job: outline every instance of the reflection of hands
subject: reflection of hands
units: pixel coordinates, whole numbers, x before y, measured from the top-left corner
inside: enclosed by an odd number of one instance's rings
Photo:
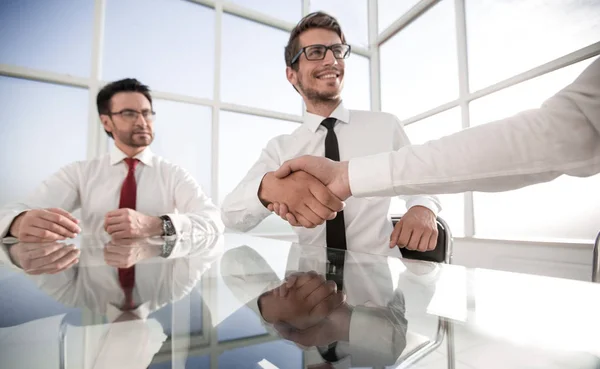
[[[411,250],[416,250],[421,252],[434,250],[437,243],[438,232],[435,214],[428,208],[421,206],[413,206],[402,217],[395,227],[390,237],[390,248],[397,246]]]
[[[278,287],[262,295],[259,299],[259,305],[264,319],[270,323],[285,323],[297,329],[306,329],[319,323],[345,302],[345,294],[338,292],[334,281],[326,281],[323,276],[313,271],[306,273],[297,273],[285,283],[286,287]],[[285,289],[285,294],[280,293]]]
[[[316,325],[303,330],[299,330],[288,324],[282,323],[275,324],[275,328],[282,338],[289,340],[306,347],[317,346],[326,346],[334,342],[341,341],[349,342],[349,336],[351,309],[347,304],[343,303],[326,318]]]
[[[70,238],[74,238],[81,230],[78,225],[79,221],[65,210],[56,208],[50,208],[48,209],[36,209],[27,211],[21,214],[14,219],[10,227],[10,234],[14,236],[23,242],[50,242]]]
[[[111,266],[119,268],[129,268],[140,261],[161,255],[162,251],[162,244],[151,243],[150,240],[144,239],[139,239],[135,240],[114,240],[106,244],[104,248],[104,258],[106,263]]]
[[[123,208],[109,212],[105,215],[104,228],[107,233],[111,236],[113,240],[137,238],[158,236],[162,235],[162,220],[158,217],[152,217],[131,209]]]
[[[327,158],[307,155],[292,159],[283,163],[279,169],[274,173],[276,178],[284,178],[294,172],[299,171],[303,171],[310,174],[326,185],[331,192],[340,199],[344,200],[352,195],[349,184],[348,169],[348,162],[339,162],[333,161]]]
[[[13,262],[23,269],[26,273],[34,275],[41,274],[55,274],[67,269],[79,261],[79,257],[80,251],[73,245],[56,242],[50,243],[20,243],[10,246],[9,252]]]
[[[271,171],[264,176],[259,189],[258,198],[266,205],[274,203],[286,204],[288,210],[294,217],[295,221],[295,225],[301,225],[307,228],[313,228],[318,225],[323,224],[326,220],[335,218],[337,212],[342,210],[343,204],[338,198],[317,179],[309,174],[302,172],[294,173],[282,179],[275,177]]]

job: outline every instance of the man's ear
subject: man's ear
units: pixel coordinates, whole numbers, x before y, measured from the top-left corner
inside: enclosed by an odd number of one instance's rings
[[[108,115],[106,115],[102,114],[101,116],[100,114],[100,119],[103,126],[106,131],[112,133],[113,129],[113,124],[112,126],[111,121]]]
[[[297,73],[293,68],[288,66],[287,68],[286,66],[286,76],[288,81],[294,86],[296,86],[297,82]]]

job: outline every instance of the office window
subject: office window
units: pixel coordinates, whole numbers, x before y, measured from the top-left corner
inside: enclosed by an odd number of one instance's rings
[[[406,126],[405,130],[412,144],[420,144],[446,136],[460,131],[462,126],[460,108],[455,108]],[[464,194],[451,194],[449,195],[437,195],[442,205],[442,210],[439,214],[449,225],[454,236],[464,236]],[[395,214],[402,214],[407,210],[403,201],[396,197],[391,200],[390,213]]]
[[[222,42],[221,97],[224,102],[233,103],[293,114],[301,114],[301,99],[286,78],[286,68],[284,56],[284,50],[289,37],[288,33],[277,29],[231,15],[225,14],[222,20]]]
[[[368,4],[367,0],[310,0],[311,12],[318,11],[323,11],[333,16],[338,20],[345,35],[347,42],[353,44],[368,47]]]
[[[227,1],[244,7],[291,23],[295,23],[299,21],[302,15],[302,4],[300,0],[288,0],[284,1],[278,0],[231,0]]]
[[[381,76],[382,110],[392,112],[400,118],[405,119],[428,110],[457,98],[459,93],[454,6],[454,1],[444,0],[433,7],[403,30],[394,36],[381,47]]]
[[[0,140],[0,171],[6,175],[0,186],[0,206],[24,199],[45,179],[67,164],[86,158],[88,125],[88,91],[81,89],[0,76]]]
[[[342,93],[345,108],[360,110],[370,110],[371,106],[370,93],[370,63],[368,58],[353,53],[349,58],[345,60],[345,64],[344,87]]]
[[[88,77],[90,73],[92,46],[94,0],[63,0],[57,1],[35,0],[20,0],[18,1],[2,1],[0,5],[0,64],[8,64],[66,74],[84,77]]]
[[[404,0],[400,1],[396,0],[378,0],[377,4],[378,6],[378,26],[379,32],[383,31],[408,11],[415,5],[420,1],[418,0]]]
[[[127,77],[134,77],[149,85],[153,90],[163,91],[200,97],[213,97],[214,53],[214,38],[215,21],[214,10],[186,1],[158,0],[149,1],[143,0],[106,0],[106,11],[102,79],[106,81],[111,81]]]
[[[597,220],[600,216],[600,205],[595,195],[600,187],[600,175],[589,178],[578,178],[562,176],[552,182],[531,186],[517,190],[495,194],[485,193],[474,193],[476,235],[484,237],[517,239],[546,238],[593,239],[599,230]],[[475,101],[471,105],[471,125],[479,125],[510,116],[523,110],[539,107],[544,100],[571,82],[593,60],[589,59],[509,88]]]
[[[211,196],[211,143],[212,119],[211,108],[202,106],[156,99],[154,103],[154,110],[158,113],[154,124],[155,134],[155,139],[151,147],[155,153],[187,170],[202,187],[203,191],[207,196]]]
[[[591,44],[600,41],[600,1],[565,0],[561,1],[547,0],[534,1],[474,0],[466,0],[466,7],[468,47],[469,55],[469,73],[471,89],[476,90],[525,71]]]
[[[220,117],[219,150],[219,199],[220,203],[239,183],[251,167],[259,158],[262,150],[270,139],[283,134],[289,134],[299,127],[298,123],[228,112],[221,112]],[[253,230],[254,233],[291,233],[291,228],[288,223],[272,214]]]

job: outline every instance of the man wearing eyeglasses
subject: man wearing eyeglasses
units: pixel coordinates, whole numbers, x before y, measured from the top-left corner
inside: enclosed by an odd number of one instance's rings
[[[10,205],[0,210],[0,237],[13,236],[23,242],[50,242],[74,237],[80,233],[93,234],[108,233],[115,240],[122,239],[161,236],[173,236],[192,233],[220,233],[224,228],[218,210],[187,171],[153,154],[149,147],[155,137],[153,128],[155,115],[149,88],[135,79],[123,79],[109,84],[102,88],[97,95],[97,107],[101,122],[108,136],[115,141],[109,153],[91,160],[76,162],[68,165],[43,182],[25,202]],[[81,220],[75,218],[71,213],[81,208]]]
[[[319,214],[309,212],[309,217],[293,208],[287,202],[279,200],[281,192],[293,193],[282,180],[275,178],[273,173],[284,161],[306,154],[324,156],[337,161],[398,149],[410,143],[398,119],[389,113],[349,110],[344,107],[341,97],[345,72],[345,59],[350,56],[350,48],[336,19],[320,11],[307,15],[292,30],[285,50],[286,72],[287,79],[303,98],[307,109],[302,126],[291,134],[276,137],[267,144],[258,160],[238,186],[226,198],[222,207],[224,223],[229,227],[243,231],[253,228],[274,211],[294,226],[301,244],[321,244],[331,248],[382,254],[399,255],[397,246],[424,251],[434,249],[437,241],[436,213],[441,209],[437,198],[433,196],[411,196],[406,198],[408,211],[394,230],[388,215],[390,199],[381,198],[361,199],[349,198],[343,211],[338,212],[334,219],[323,218],[319,221]],[[303,178],[313,181],[314,177],[302,172]]]

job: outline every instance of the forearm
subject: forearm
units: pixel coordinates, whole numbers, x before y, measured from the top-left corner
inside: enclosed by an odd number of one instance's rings
[[[350,189],[354,196],[382,196],[451,193],[470,191],[504,191],[551,180],[563,174],[578,176],[589,176],[600,172],[600,83],[600,61],[595,61],[574,83],[546,101],[541,108],[523,112],[512,117],[466,130],[423,145],[404,147],[397,151],[351,160],[349,166]]]

